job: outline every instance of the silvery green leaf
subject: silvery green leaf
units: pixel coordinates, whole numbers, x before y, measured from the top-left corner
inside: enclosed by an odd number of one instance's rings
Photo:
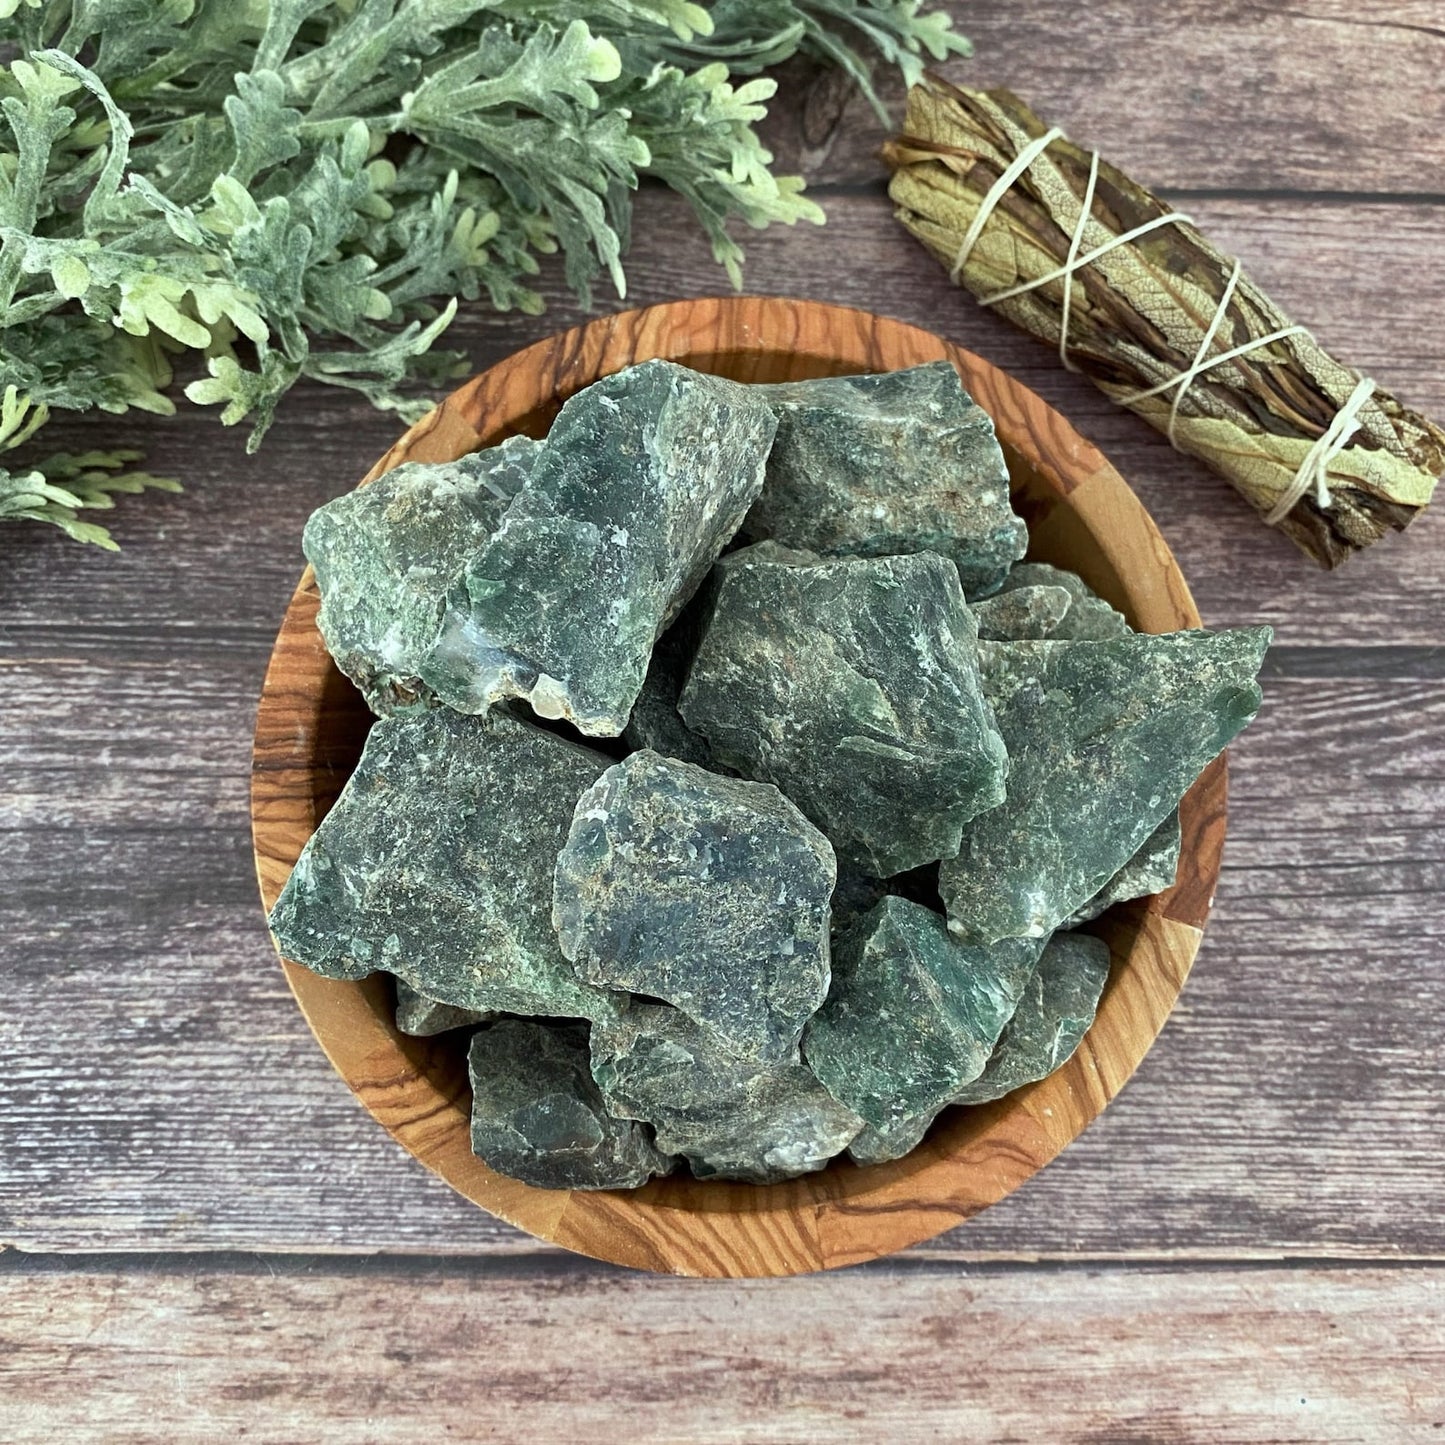
[[[456,370],[458,357],[430,350],[459,298],[536,313],[543,303],[530,278],[557,252],[567,281],[585,304],[600,274],[622,295],[635,189],[650,176],[684,197],[734,285],[740,283],[743,252],[731,228],[822,219],[798,178],[775,174],[757,132],[775,85],[755,72],[807,48],[868,83],[871,53],[911,71],[925,52],[938,57],[965,48],[943,14],[920,16],[918,0],[567,0],[541,7],[519,0],[90,0],[78,6],[0,0],[8,59],[0,70],[0,196],[0,380],[49,410],[172,411],[170,355],[198,351],[210,372],[187,388],[189,400],[221,404],[223,421],[250,420],[255,445],[289,387],[302,377],[358,390],[376,405],[413,417]],[[40,515],[91,541],[105,534],[65,513],[74,506],[39,494]],[[12,477],[46,476],[39,452],[11,468]],[[256,354],[233,351],[238,335]]]

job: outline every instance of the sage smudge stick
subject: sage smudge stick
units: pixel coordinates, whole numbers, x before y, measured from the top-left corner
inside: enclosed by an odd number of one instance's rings
[[[1403,529],[1428,502],[1445,467],[1445,431],[1328,353],[1242,273],[1241,264],[1208,241],[1185,217],[1111,165],[1046,125],[1010,91],[974,92],[929,75],[909,92],[904,132],[885,147],[898,219],[976,297],[1019,327],[1059,349],[1065,365],[1088,376],[1099,388],[1227,478],[1264,518],[1328,568],[1389,532]]]

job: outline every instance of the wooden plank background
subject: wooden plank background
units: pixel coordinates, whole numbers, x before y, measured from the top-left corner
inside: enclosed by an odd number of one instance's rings
[[[71,1440],[94,1426],[74,1381],[83,1376],[104,1401],[107,1445],[180,1438],[318,1440],[323,1409],[333,1436],[408,1445],[420,1439],[671,1442],[694,1438],[813,1445],[826,1441],[1196,1442],[1407,1442],[1440,1394],[1439,1279],[1420,1272],[1357,1267],[1324,1274],[1252,1269],[866,1267],[833,1277],[717,1285],[530,1260],[477,1266],[429,1261],[329,1264],[227,1260],[200,1274],[174,1261],[98,1261],[37,1273],[0,1323],[0,1387],[18,1391],[35,1438]]]
[[[170,423],[100,417],[52,429],[55,445],[140,444],[188,493],[122,500],[114,558],[29,527],[0,532],[0,1222],[0,1439],[411,1439],[423,1434],[709,1440],[1392,1441],[1438,1439],[1445,1428],[1445,1076],[1445,515],[1325,576],[1262,528],[1227,488],[963,297],[892,222],[875,153],[882,131],[846,86],[794,66],[770,127],[781,158],[810,175],[830,224],[748,236],[748,288],[861,305],[937,329],[1020,375],[1104,448],[1145,499],[1182,561],[1209,624],[1274,623],[1265,713],[1233,750],[1232,825],[1217,910],[1182,1003],[1136,1079],[1094,1129],[1012,1199],[893,1265],[779,1284],[693,1284],[621,1275],[548,1251],[465,1205],[398,1151],[356,1107],[309,1038],[271,957],[251,877],[245,803],[250,726],[269,643],[301,564],[299,530],[311,507],[353,484],[397,428],[338,390],[298,389],[257,457],[194,408]],[[1445,12],[1440,3],[1014,3],[954,5],[979,57],[953,72],[971,83],[1004,83],[1188,209],[1324,340],[1417,406],[1445,414]],[[724,285],[674,198],[640,196],[626,305],[718,291]],[[553,274],[542,319],[465,311],[451,337],[480,367],[580,316]]]

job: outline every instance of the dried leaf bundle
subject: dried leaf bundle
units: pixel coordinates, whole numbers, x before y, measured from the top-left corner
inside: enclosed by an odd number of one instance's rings
[[[1445,465],[1445,431],[1328,354],[1179,213],[1111,165],[1053,131],[1009,91],[974,92],[929,76],[909,93],[904,133],[886,146],[898,218],[972,293],[1025,331],[1061,349],[1065,362],[1229,480],[1259,512],[1327,568],[1407,524],[1429,501]],[[1005,190],[1001,178],[1028,150],[1043,147]],[[1152,223],[1150,230],[1120,244],[1118,239]]]

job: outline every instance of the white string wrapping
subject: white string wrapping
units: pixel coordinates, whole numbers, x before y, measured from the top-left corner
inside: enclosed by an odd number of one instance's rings
[[[1123,396],[1119,400],[1125,403],[1132,403],[1158,395],[1177,385],[1184,375],[1196,376],[1274,342],[1295,335],[1310,335],[1308,328],[1298,325],[1293,325],[1251,340],[1209,359],[1201,365],[1148,389]]]
[[[1072,373],[1079,370],[1067,353],[1074,275],[1115,249],[1167,225],[1193,221],[1184,212],[1168,212],[1110,240],[1086,254],[1078,254],[1091,216],[1100,167],[1100,153],[1091,153],[1089,177],[1064,265],[1043,275],[978,300],[988,307],[1063,279],[1059,350],[1061,364]],[[1242,263],[1236,260],[1226,287],[1192,363],[1181,372],[1152,387],[1115,398],[1125,406],[1174,390],[1166,435],[1177,450],[1176,429],[1182,404],[1197,379],[1208,371],[1293,335],[1310,335],[1307,327],[1292,325],[1249,340],[1218,355],[1209,356],[1242,275]],[[1361,426],[1359,414],[1376,389],[1376,383],[1365,377],[1305,458],[1292,481],[1263,520],[1275,527],[1313,487],[1320,508],[1331,505],[1328,477],[1330,463],[1344,451]],[[949,274],[955,285],[998,204],[1014,185],[1064,132],[1055,126],[1023,147],[985,194],[959,248]]]
[[[1328,485],[1329,464],[1347,448],[1352,438],[1363,427],[1358,414],[1374,394],[1377,385],[1371,378],[1362,378],[1327,430],[1314,444],[1290,485],[1265,517],[1267,525],[1275,526],[1286,517],[1313,486],[1318,504],[1322,509],[1328,507],[1332,500]]]
[[[1074,271],[1078,262],[1078,254],[1092,209],[1099,171],[1100,157],[1096,150],[1091,157],[1090,171],[1078,219],[1066,258],[1062,302],[1059,350],[1060,359],[1065,369],[1072,373],[1080,370],[1068,355],[1068,334],[1071,312]]]
[[[1196,378],[1207,368],[1209,352],[1227,314],[1228,305],[1232,299],[1242,273],[1242,263],[1236,260],[1213,317],[1205,333],[1191,365],[1170,384],[1175,386],[1175,394],[1171,405],[1167,435],[1170,444],[1177,447],[1176,427],[1180,406]],[[1127,400],[1139,400],[1139,396],[1130,396]]]
[[[1080,257],[1079,251],[1090,218],[1099,173],[1100,157],[1098,151],[1092,152],[1089,178],[1065,264],[1042,276],[979,299],[981,305],[990,306],[1026,293],[1061,278],[1064,283],[1061,317],[1059,354],[1063,366],[1072,373],[1079,370],[1067,353],[1074,274],[1112,251],[1164,226],[1192,219],[1184,213],[1169,213],[1155,218],[1126,233],[1112,237],[1105,243]],[[970,230],[971,241],[966,237],[967,250],[960,248],[960,255],[965,261],[977,240],[974,229],[981,233],[983,228],[977,216]],[[990,204],[987,196],[978,214],[986,220],[1001,198],[1002,192]],[[955,263],[955,272],[962,266],[960,261]]]
[[[950,279],[957,285],[961,273],[994,210],[1005,195],[1054,140],[1063,137],[1064,132],[1056,126],[1027,144],[1003,172],[983,199],[978,212],[963,239],[950,272]]]

